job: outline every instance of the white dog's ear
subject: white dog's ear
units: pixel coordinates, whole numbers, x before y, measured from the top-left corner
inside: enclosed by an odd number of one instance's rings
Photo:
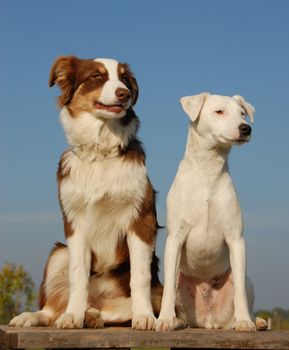
[[[251,123],[253,124],[254,122],[254,115],[255,109],[250,103],[246,102],[244,98],[243,97],[239,95],[232,96],[240,105],[246,111],[247,115],[249,115]]]
[[[205,102],[206,97],[210,95],[210,94],[206,92],[197,95],[181,97],[180,102],[184,110],[190,118],[192,122],[196,121],[200,114],[202,108]]]

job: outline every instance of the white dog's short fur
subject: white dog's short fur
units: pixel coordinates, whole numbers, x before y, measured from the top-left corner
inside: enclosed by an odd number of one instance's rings
[[[181,98],[181,104],[190,118],[189,134],[184,158],[181,162],[167,199],[168,221],[168,235],[165,252],[165,283],[161,311],[155,330],[170,330],[185,326],[186,322],[191,327],[220,328],[234,328],[238,331],[255,331],[256,327],[250,316],[254,299],[253,286],[246,276],[246,258],[241,209],[229,174],[227,160],[232,145],[244,143],[250,139],[251,129],[245,120],[247,114],[253,123],[254,108],[240,96],[227,97],[204,93]],[[265,321],[258,319],[256,323],[258,329],[266,328]]]

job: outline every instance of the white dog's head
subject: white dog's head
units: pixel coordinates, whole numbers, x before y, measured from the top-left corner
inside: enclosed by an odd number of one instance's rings
[[[252,124],[254,121],[253,116],[254,112],[254,108],[252,105],[245,101],[243,97],[238,95],[231,97],[228,96],[212,95],[208,93],[202,93],[197,95],[182,97],[180,101],[184,110],[188,115],[196,132],[202,137],[207,139],[211,146],[220,145],[231,147],[234,144],[240,144],[250,140],[251,128],[245,119],[248,114]]]

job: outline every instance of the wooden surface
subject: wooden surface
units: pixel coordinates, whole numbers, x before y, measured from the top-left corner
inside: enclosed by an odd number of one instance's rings
[[[140,331],[132,330],[128,328],[114,327],[95,330],[91,329],[71,330],[59,330],[49,327],[25,328],[11,328],[7,326],[0,326],[0,343],[3,349],[8,348],[14,349],[27,348],[120,348],[143,347],[163,347],[188,348],[235,349],[289,349],[289,331],[271,331],[251,333],[238,333],[233,331],[223,330],[188,329],[176,331],[166,332]]]

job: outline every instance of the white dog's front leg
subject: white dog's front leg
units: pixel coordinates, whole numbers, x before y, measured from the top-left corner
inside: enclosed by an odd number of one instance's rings
[[[176,298],[176,286],[179,269],[180,262],[181,250],[186,234],[184,231],[181,235],[170,235],[167,237],[165,250],[164,265],[164,289],[160,314],[156,324],[155,331],[166,331],[185,327],[185,323],[182,321],[176,318],[175,308]],[[181,226],[181,231],[185,230],[189,232],[189,225],[187,224]]]
[[[246,255],[245,242],[243,236],[235,238],[228,242],[229,247],[230,251],[230,259],[234,282],[234,296],[235,318],[235,330],[249,332],[256,331],[256,327],[250,317],[248,306],[246,288],[245,282],[246,278]]]
[[[127,239],[130,257],[130,270],[131,276],[130,281],[132,308],[132,328],[144,330],[154,330],[155,320],[151,302],[151,264],[153,251],[153,247],[141,240],[137,235],[133,233],[128,234]]]
[[[57,328],[83,328],[84,317],[87,306],[88,293],[90,269],[91,257],[90,252],[85,243],[83,235],[75,233],[68,239],[69,261],[69,298],[66,312],[59,317],[56,321],[55,324]]]

